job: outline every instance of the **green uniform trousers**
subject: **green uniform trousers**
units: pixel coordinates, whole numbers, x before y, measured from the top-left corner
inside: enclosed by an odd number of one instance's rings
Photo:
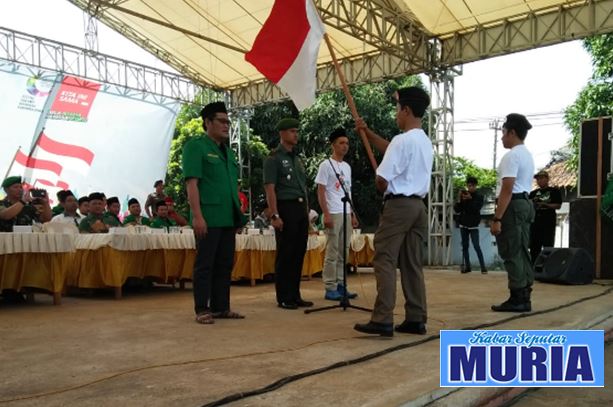
[[[505,268],[508,274],[508,289],[514,289],[522,288],[533,285],[534,275],[529,251],[530,235],[530,227],[534,219],[535,210],[532,203],[526,199],[511,200],[502,218],[501,225],[502,232],[496,238],[498,248],[498,252],[504,263]]]

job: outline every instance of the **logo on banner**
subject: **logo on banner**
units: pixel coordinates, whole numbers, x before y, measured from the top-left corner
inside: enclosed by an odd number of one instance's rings
[[[538,331],[442,330],[440,340],[440,387],[604,387],[604,331]]]
[[[18,102],[18,109],[28,110],[37,112],[41,112],[47,98],[53,85],[53,79],[44,78],[40,75],[36,75],[29,77],[26,81],[25,91]]]
[[[89,113],[95,98],[100,88],[99,84],[70,76],[66,76],[62,82],[59,90],[50,110],[49,119],[71,121],[86,122]]]

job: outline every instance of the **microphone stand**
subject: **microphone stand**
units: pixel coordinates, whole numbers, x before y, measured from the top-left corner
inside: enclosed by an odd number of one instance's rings
[[[372,312],[372,310],[364,307],[356,306],[351,304],[348,297],[347,276],[347,217],[347,202],[349,204],[355,214],[355,210],[351,199],[343,181],[340,177],[340,175],[333,166],[331,161],[329,158],[328,160],[343,191],[344,195],[342,199],[343,207],[343,227],[342,231],[343,235],[343,284],[345,288],[343,293],[343,297],[340,299],[339,304],[317,308],[308,309],[303,312],[306,314],[333,309],[340,308],[344,311],[348,308],[356,309],[368,312]]]

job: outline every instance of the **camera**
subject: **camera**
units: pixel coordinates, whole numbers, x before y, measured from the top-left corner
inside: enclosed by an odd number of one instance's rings
[[[47,196],[47,194],[46,190],[42,189],[31,189],[31,196],[34,198],[43,198]]]

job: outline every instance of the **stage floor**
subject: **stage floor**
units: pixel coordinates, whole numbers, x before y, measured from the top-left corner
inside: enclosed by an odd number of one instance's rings
[[[288,377],[310,372],[306,377],[281,385],[272,391],[237,400],[231,406],[358,406],[476,405],[496,397],[498,403],[511,396],[498,394],[500,389],[477,388],[467,389],[439,388],[439,330],[466,328],[492,323],[492,329],[604,329],[609,332],[613,327],[613,295],[611,281],[587,286],[564,286],[536,283],[533,294],[533,313],[505,322],[512,315],[490,312],[490,305],[507,299],[506,274],[502,272],[460,274],[457,270],[427,269],[426,274],[429,313],[428,334],[424,336],[397,334],[392,338],[369,337],[352,330],[354,323],[368,321],[370,313],[354,310],[334,310],[306,315],[300,310],[282,310],[275,305],[273,284],[232,285],[232,308],[246,315],[245,320],[217,320],[214,325],[198,325],[193,320],[191,291],[159,287],[143,293],[127,293],[122,300],[112,300],[112,292],[92,297],[65,297],[61,306],[51,306],[51,296],[37,295],[35,304],[0,307],[0,404],[11,406],[128,406],[201,406],[238,393],[257,390]],[[366,270],[350,277],[350,289],[360,294],[353,304],[371,308],[375,294],[374,275]],[[323,299],[324,290],[320,278],[302,282],[303,297],[321,306],[334,304]],[[587,389],[598,400],[613,400],[610,383],[604,382],[610,387]],[[323,368],[377,353],[383,354],[363,361],[338,365],[329,371]],[[397,323],[403,319],[402,294],[398,283]],[[567,397],[585,400],[577,389],[560,389]]]

